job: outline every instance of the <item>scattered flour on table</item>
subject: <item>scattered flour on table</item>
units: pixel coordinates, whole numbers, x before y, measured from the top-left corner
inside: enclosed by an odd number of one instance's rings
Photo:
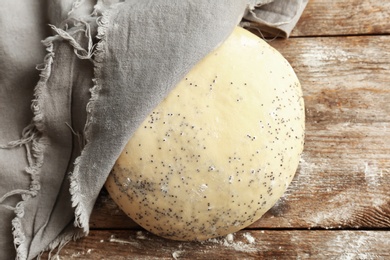
[[[311,223],[313,227],[321,226],[328,228],[337,228],[333,225],[336,223],[341,226],[346,225],[353,217],[359,209],[360,205],[354,201],[350,199],[348,189],[334,196],[328,200],[326,205],[323,206],[322,210],[314,213],[308,219]]]
[[[88,249],[87,251],[79,251],[71,254],[70,258],[78,258],[87,257],[85,256],[92,253],[92,249]],[[57,254],[51,258],[49,259],[57,260],[61,260],[62,258]]]
[[[115,237],[115,235],[111,235],[108,241],[113,243],[126,244],[130,245],[134,247],[139,248],[140,246],[140,244],[138,242],[129,240],[121,239]]]
[[[343,260],[366,259],[376,259],[379,257],[374,254],[370,252],[371,244],[370,237],[366,235],[363,235],[357,238],[354,236],[351,237],[347,232],[345,232],[328,241],[327,244],[329,248],[334,248],[336,249],[335,245],[343,245],[337,249],[339,250],[338,254],[337,259]]]
[[[361,218],[362,214],[366,211],[366,208],[382,208],[387,206],[388,201],[385,196],[381,196],[374,190],[379,188],[384,183],[383,176],[387,174],[387,170],[379,168],[376,164],[365,162],[364,163],[356,166],[353,171],[360,174],[364,174],[364,179],[366,182],[366,186],[367,190],[372,191],[366,194],[364,200],[360,200],[358,196],[354,196],[352,195],[361,192],[353,187],[347,187],[331,196],[324,203],[321,210],[310,215],[308,219],[311,223],[313,227],[321,226],[327,228],[339,228]]]
[[[250,233],[244,233],[243,235],[251,245],[253,243],[255,242],[255,238],[253,236],[252,237]]]
[[[382,184],[383,170],[378,168],[376,164],[370,164],[367,162],[365,162],[364,165],[364,176],[365,180],[367,183],[368,187],[372,188],[376,188]]]
[[[234,241],[234,237],[233,234],[228,234],[225,239],[228,241],[226,242],[232,243]]]
[[[311,68],[321,67],[325,67],[326,65],[333,64],[337,62],[345,62],[353,58],[357,58],[358,54],[351,52],[346,49],[335,49],[328,45],[319,43],[316,45],[312,46],[312,48],[301,55],[302,60],[303,58],[303,63],[307,66]]]
[[[299,163],[298,171],[291,183],[285,183],[285,186],[288,187],[288,188],[284,194],[283,197],[284,200],[289,200],[291,193],[297,190],[299,190],[305,187],[308,187],[308,190],[312,186],[309,186],[315,182],[316,181],[312,179],[317,175],[317,171],[322,167],[314,162],[313,162],[312,158],[309,158],[306,154],[302,154]]]
[[[137,231],[136,236],[137,239],[144,240],[146,239],[146,237],[142,231]]]
[[[240,252],[245,252],[249,253],[253,252],[257,252],[259,249],[254,246],[255,239],[248,233],[243,233],[243,237],[249,242],[247,243],[240,241],[235,242],[234,240],[234,236],[233,234],[229,234],[225,237],[215,238],[209,239],[203,242],[213,243],[228,247]]]
[[[124,244],[131,244],[132,242],[122,239],[115,238],[114,236],[111,236],[109,240],[109,242]]]
[[[178,251],[174,251],[172,254],[172,256],[175,260],[179,259],[180,255],[185,251],[179,250]]]
[[[186,251],[182,250],[183,245],[182,247],[182,244],[179,244],[178,249],[179,250],[177,250],[172,253],[172,257],[176,260],[180,258],[179,257]]]

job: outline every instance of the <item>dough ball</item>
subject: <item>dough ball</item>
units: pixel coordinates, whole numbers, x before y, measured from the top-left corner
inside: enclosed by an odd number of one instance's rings
[[[150,114],[129,141],[116,163],[106,183],[106,187],[111,196],[124,212],[145,229],[157,235],[174,240],[203,240],[232,233],[244,228],[256,221],[277,202],[286,190],[296,172],[304,141],[304,106],[300,84],[292,68],[282,55],[257,36],[241,28],[237,27],[226,41],[197,64]]]

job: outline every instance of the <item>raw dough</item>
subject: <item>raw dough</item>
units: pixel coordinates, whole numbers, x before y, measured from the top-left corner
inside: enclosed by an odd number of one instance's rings
[[[298,165],[304,142],[304,105],[300,84],[290,64],[274,49],[257,36],[241,28],[237,27],[229,38],[217,49],[211,53],[195,66],[160,105],[148,116],[129,141],[107,180],[106,187],[114,201],[137,223],[154,234],[171,239],[180,240],[202,240],[235,232],[246,227],[260,218],[282,196],[293,177]]]

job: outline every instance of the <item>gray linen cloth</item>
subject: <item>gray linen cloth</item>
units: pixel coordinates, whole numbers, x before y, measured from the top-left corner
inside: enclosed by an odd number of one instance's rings
[[[247,26],[271,33],[277,36],[288,37],[306,5],[307,1],[233,0],[194,1],[188,0],[83,0],[13,0],[0,3],[0,119],[0,259],[31,259],[40,255],[42,251],[60,248],[70,240],[87,235],[89,230],[88,222],[96,199],[114,163],[134,131],[147,115],[197,62],[223,42],[237,25]]]

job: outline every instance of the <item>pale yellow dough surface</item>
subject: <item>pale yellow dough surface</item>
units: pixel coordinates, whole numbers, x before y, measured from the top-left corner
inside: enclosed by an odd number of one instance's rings
[[[282,55],[258,37],[243,29],[237,27],[229,38],[217,49],[211,53],[195,66],[160,105],[148,116],[125,147],[106,183],[106,187],[114,201],[135,221],[146,229],[162,237],[179,240],[202,240],[235,232],[249,225],[260,218],[282,196],[293,177],[298,165],[304,142],[304,106],[300,84],[292,68]]]

